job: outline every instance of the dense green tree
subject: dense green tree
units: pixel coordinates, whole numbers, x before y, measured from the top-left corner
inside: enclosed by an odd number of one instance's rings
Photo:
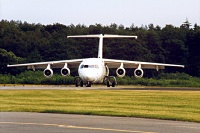
[[[11,51],[9,52],[4,49],[1,49],[0,47],[0,62],[1,60],[0,67],[0,74],[13,73],[15,74],[17,72],[13,69],[9,69],[7,68],[7,64],[20,63],[21,63],[25,60],[22,58],[18,57],[12,52]]]
[[[187,72],[192,75],[196,76],[200,76],[200,27],[196,28],[198,27],[196,27],[195,31],[190,32],[190,34],[188,34],[188,43],[189,51],[188,66]]]

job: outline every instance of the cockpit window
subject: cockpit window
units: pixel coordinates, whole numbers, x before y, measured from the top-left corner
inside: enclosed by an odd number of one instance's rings
[[[97,65],[81,65],[81,69],[84,68],[99,68],[99,66]]]
[[[95,68],[99,69],[99,66],[97,65],[95,65]]]
[[[89,65],[88,68],[94,68],[94,65]]]

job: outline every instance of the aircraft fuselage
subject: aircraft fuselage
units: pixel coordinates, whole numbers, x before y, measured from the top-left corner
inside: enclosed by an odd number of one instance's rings
[[[83,60],[83,62],[81,62],[79,66],[78,71],[79,76],[83,82],[98,83],[103,83],[103,81],[106,75],[106,68],[103,60],[99,58],[91,58]]]

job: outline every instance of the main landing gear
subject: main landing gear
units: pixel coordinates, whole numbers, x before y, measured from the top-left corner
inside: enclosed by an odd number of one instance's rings
[[[104,78],[104,82],[106,82],[107,87],[111,87],[109,86],[115,87],[115,86],[117,83],[116,78],[113,76],[107,76]]]
[[[74,80],[75,86],[78,87],[78,86],[83,87],[83,82],[80,77],[76,76]]]

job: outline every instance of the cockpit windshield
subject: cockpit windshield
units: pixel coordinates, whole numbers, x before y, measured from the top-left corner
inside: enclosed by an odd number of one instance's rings
[[[81,69],[84,68],[99,68],[99,66],[97,65],[81,65]]]

